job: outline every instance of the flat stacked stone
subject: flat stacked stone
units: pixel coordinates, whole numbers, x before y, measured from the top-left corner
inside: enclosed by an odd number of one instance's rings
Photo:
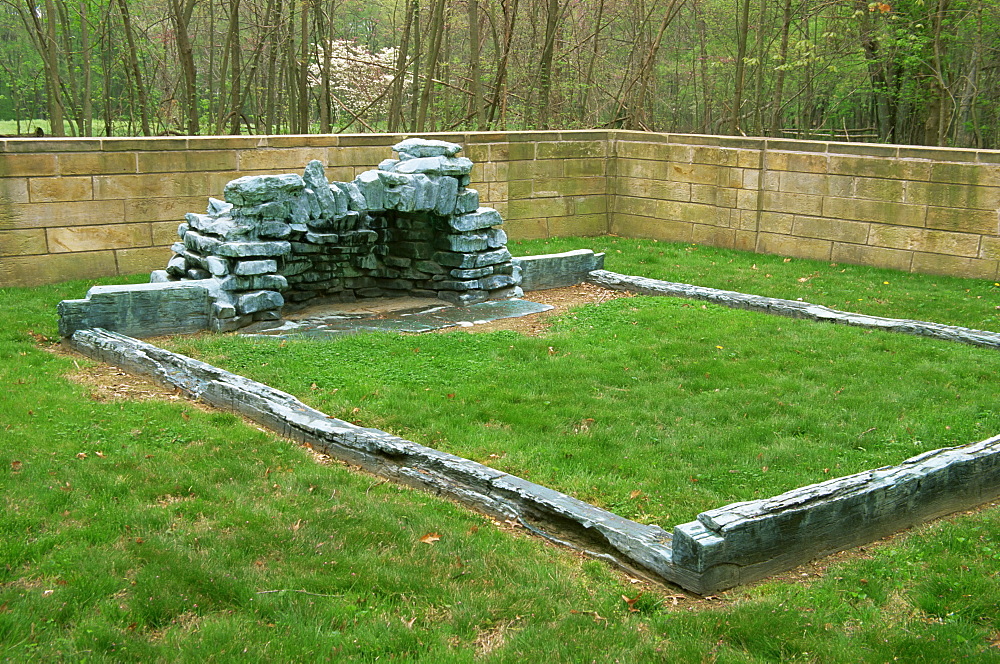
[[[458,156],[460,145],[437,140],[409,139],[394,146],[399,158],[384,160],[377,169],[364,172],[350,182],[329,182],[319,161],[309,162],[302,177],[296,174],[249,176],[230,181],[225,190],[225,201],[211,199],[206,214],[189,214],[179,228],[180,239],[165,270],[153,274],[153,281],[215,279],[224,295],[215,303],[215,329],[235,329],[254,321],[278,319],[285,302],[302,303],[317,297],[346,301],[369,297],[409,295],[435,297],[460,305],[521,295],[519,267],[512,263],[500,215],[493,209],[479,206],[479,193],[468,187],[473,162]]]

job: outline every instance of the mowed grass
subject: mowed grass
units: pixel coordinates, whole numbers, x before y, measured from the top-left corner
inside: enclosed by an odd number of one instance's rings
[[[630,582],[600,562],[589,561],[420,492],[403,489],[337,465],[318,465],[307,452],[224,413],[202,411],[184,400],[98,402],[66,376],[89,362],[50,353],[38,335],[55,336],[54,303],[86,292],[80,282],[44,288],[0,290],[0,377],[8,388],[0,406],[0,446],[4,502],[0,604],[0,654],[14,661],[376,661],[821,661],[995,661],[1000,633],[1000,517],[995,509],[946,520],[839,565],[806,584],[778,582],[733,591],[709,603],[674,602],[666,590]],[[840,413],[865,399],[825,384],[825,371],[795,379],[813,383],[798,401],[782,397],[787,386],[764,341],[782,335],[801,344],[800,351],[862,373],[878,354],[902,353],[884,335],[859,333],[849,351],[857,360],[827,354],[828,341],[774,318],[774,327],[756,332],[767,318],[730,319],[731,312],[643,298],[583,309],[559,323],[548,338],[523,340],[512,334],[391,336],[361,337],[311,347],[301,398],[336,405],[336,395],[363,380],[384,391],[330,413],[371,424],[388,417],[387,383],[407,382],[431,405],[425,418],[400,426],[407,436],[454,445],[479,431],[486,460],[494,464],[518,461],[508,442],[522,425],[542,426],[535,447],[563,446],[550,456],[554,467],[525,463],[528,476],[573,475],[574,445],[590,448],[598,441],[621,471],[591,471],[590,483],[610,506],[676,522],[702,500],[715,506],[723,491],[715,475],[740,476],[729,491],[778,490],[797,449],[820,444],[843,468],[809,468],[818,480],[849,471],[844,462],[875,463],[879,454],[902,457],[927,446],[978,439],[988,405],[970,382],[948,387],[935,365],[966,361],[953,353],[972,352],[982,376],[993,370],[990,352],[933,343],[914,358],[924,362],[881,382],[932,382],[923,395],[937,405],[910,422],[952,414],[910,434],[892,424],[920,400],[901,389],[886,418],[866,425]],[[635,480],[626,476],[696,430],[686,418],[721,422],[703,444],[707,462],[681,472],[677,495],[697,495],[681,508],[667,504],[667,488],[622,496],[598,488]],[[741,425],[760,417],[784,437],[761,434],[736,466],[719,465],[726,418]],[[227,350],[210,337],[196,342],[223,364],[248,351],[248,368],[265,373],[281,359],[257,355],[270,346],[234,340]],[[493,392],[522,398],[487,414],[487,388],[463,394],[463,375],[491,377]],[[803,417],[808,395],[829,402],[824,427]],[[624,430],[611,434],[612,419],[594,416],[594,405],[613,398]],[[569,387],[550,385],[583,353],[590,353]],[[433,411],[463,414],[468,423],[451,432],[438,424]],[[751,412],[743,402],[759,390],[782,401]],[[329,364],[346,367],[342,386],[325,383]],[[665,421],[663,402],[693,399]],[[382,362],[393,354],[420,358],[420,364]],[[418,414],[419,394],[395,406]],[[688,325],[699,325],[708,333],[688,334]],[[597,366],[607,347],[609,367]],[[634,458],[627,450],[651,447]]]
[[[532,338],[513,333],[402,335],[361,335],[329,341],[272,341],[220,335],[179,342],[182,350],[294,394],[332,416],[380,428],[532,480],[637,520],[667,526],[694,519],[699,512],[735,501],[769,496],[792,488],[900,461],[923,451],[980,440],[1000,432],[1000,411],[995,396],[1000,356],[994,351],[927,339],[775,317],[674,298],[634,297],[585,306],[561,318],[547,335]],[[609,267],[634,273],[650,263],[650,250],[635,243],[626,251],[632,263],[609,256]],[[893,274],[879,281],[908,281],[913,292],[932,287],[933,277]],[[716,280],[731,266],[715,261]],[[689,247],[667,247],[687,257]],[[961,280],[971,290],[983,285]]]

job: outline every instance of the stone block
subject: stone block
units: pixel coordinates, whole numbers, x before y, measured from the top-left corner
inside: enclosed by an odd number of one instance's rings
[[[743,210],[756,210],[758,207],[761,199],[760,192],[753,190],[739,190],[737,193],[737,197],[736,208]]]
[[[605,159],[566,159],[563,165],[565,176],[570,178],[583,177],[599,177],[603,179],[607,177],[607,167],[608,161]]]
[[[784,192],[765,191],[761,193],[761,203],[763,211],[779,212],[813,216],[823,216],[823,196],[819,195],[799,194]],[[826,216],[836,216],[827,214]]]
[[[716,206],[733,208],[737,206],[737,192],[738,190],[726,187],[720,187],[712,185],[703,185],[693,184],[691,187],[691,202]]]
[[[795,216],[792,234],[805,237],[833,240],[857,244],[865,244],[868,237],[869,227],[868,223],[826,218]]]
[[[7,257],[0,261],[0,287],[18,287],[60,282],[73,279],[89,279],[118,274],[114,251],[108,251],[70,253],[33,256],[17,256]],[[165,255],[160,262],[166,259]]]
[[[715,206],[694,204],[695,203],[682,203],[671,201],[659,201],[657,207],[657,218],[675,220],[728,227],[730,222],[730,210],[726,208],[719,208]]]
[[[610,230],[612,234],[628,237],[645,238],[676,242],[690,242],[692,235],[692,224],[688,223],[624,214],[617,214],[612,218]]]
[[[28,184],[27,178],[9,178],[0,178],[0,210],[15,204],[22,204],[29,203]],[[0,211],[0,215],[5,214]]]
[[[548,219],[548,227],[549,237],[567,237],[580,236],[585,237],[605,235],[608,231],[608,225],[607,214],[593,214],[591,215],[578,215]]]
[[[572,201],[573,207],[573,216],[600,214],[606,214],[608,210],[608,196],[603,195],[583,196],[574,197]]]
[[[236,261],[232,273],[239,276],[250,276],[276,273],[278,269],[277,260],[252,260]]]
[[[484,233],[471,233],[441,235],[434,243],[435,247],[443,250],[457,252],[473,252],[485,250],[489,248],[488,236]],[[422,259],[428,256],[421,256]]]
[[[227,291],[235,291],[266,290],[281,291],[288,287],[287,279],[283,275],[267,274],[262,275],[248,276],[240,276],[230,275],[223,278],[219,279],[219,287]]]
[[[462,215],[451,217],[448,221],[450,227],[457,231],[463,232],[479,230],[504,223],[498,212],[492,208],[481,207],[474,212]]]
[[[954,184],[994,186],[1000,181],[1000,165],[992,163],[950,163],[937,160],[931,163],[930,181]]]
[[[0,256],[14,256],[40,254],[47,253],[46,231],[41,229],[0,231]]]
[[[852,176],[890,179],[911,180],[927,180],[930,175],[930,162],[908,159],[892,159],[872,157],[838,155],[834,154],[829,157],[829,173],[834,174]]]
[[[620,196],[616,198],[615,211],[616,214],[623,214],[633,216],[656,217],[658,214],[658,201],[654,199],[625,196]]]
[[[894,224],[904,226],[920,227],[924,225],[926,217],[926,207],[922,205],[914,205],[895,202],[828,197],[823,199],[822,214],[816,215],[831,218]]]
[[[759,219],[759,230],[770,233],[785,235],[791,235],[795,217],[793,214],[766,212],[761,212]]]
[[[757,252],[802,258],[808,258],[820,260],[829,260],[832,249],[832,241],[813,239],[805,239],[793,236],[780,235],[762,232],[758,234],[757,247]]]
[[[44,203],[70,201],[85,201],[94,199],[92,181],[91,177],[52,177],[50,178],[30,178],[28,182],[30,201],[34,203]]]
[[[873,178],[855,178],[855,196],[864,199],[871,199],[881,201],[903,202],[905,183],[900,180]],[[831,195],[849,197],[849,192],[838,193],[831,191]]]
[[[731,228],[723,228],[698,224],[692,224],[691,240],[693,243],[722,248],[734,248],[737,229]]]
[[[201,173],[192,173],[175,172],[162,174],[116,175],[93,175],[93,199],[98,200],[127,200],[143,198],[162,198],[199,197],[203,200],[211,195],[217,195],[219,188],[215,187],[215,182]]]
[[[208,256],[205,260],[205,267],[213,276],[220,277],[228,275],[230,271],[230,262],[223,258],[216,256]]]
[[[230,181],[225,188],[225,200],[237,206],[254,206],[273,201],[282,201],[291,199],[301,193],[306,188],[302,177],[296,174],[246,176]]]
[[[219,253],[219,249],[223,244],[219,239],[204,235],[193,230],[189,230],[184,234],[183,245],[188,249],[203,256],[215,253]]]
[[[929,274],[937,274],[993,280],[1000,278],[997,261],[963,257],[933,253],[913,252],[911,267],[913,272]]]
[[[726,186],[729,181],[729,169],[717,165],[674,162],[670,162],[667,170],[670,180],[684,182],[691,184],[717,185]]]
[[[284,256],[291,253],[291,244],[286,241],[273,241],[269,242],[236,242],[222,243],[212,252],[222,256],[235,258]]]
[[[95,286],[88,291],[86,299],[61,301],[58,306],[60,334],[65,337],[78,330],[98,327],[132,337],[138,338],[174,334],[186,334],[208,329],[212,298],[205,282],[168,282],[119,286]]]
[[[956,186],[952,184],[916,182],[907,182],[905,199],[907,203],[940,207],[967,208],[994,210],[1000,208],[1000,187],[994,186]]]
[[[53,154],[35,154],[29,153],[15,154],[9,153],[0,153],[0,177],[34,176],[32,177],[53,176],[59,174],[57,156]]]
[[[830,195],[830,178],[835,177],[824,173],[805,173],[793,171],[778,172],[778,183],[777,190],[783,192],[819,195]],[[839,176],[842,182],[845,178],[849,186],[852,179]]]
[[[326,164],[328,156],[326,148],[259,148],[250,150],[238,150],[239,171],[279,171],[298,170],[311,160],[317,160]],[[373,165],[381,159],[376,159],[366,162]]]
[[[871,228],[868,244],[897,249],[970,257],[978,257],[980,236],[975,234],[958,233],[917,228],[902,228],[886,225],[874,224]]]
[[[176,221],[184,218],[187,213],[205,207],[205,196],[194,196],[192,197],[157,198],[143,198],[131,199],[124,201],[124,221],[131,222],[156,221],[171,221],[176,229]]]
[[[548,232],[548,225],[546,219],[520,219],[518,220],[508,220],[504,226],[510,239],[517,241],[522,240],[539,239],[549,237]]]
[[[932,229],[984,234],[989,235],[997,235],[1000,230],[998,226],[998,211],[954,208],[927,207],[926,227]]]
[[[108,249],[147,246],[152,244],[150,224],[109,224],[97,226],[80,226],[46,229],[48,249],[53,253],[97,251]]]
[[[238,312],[242,314],[251,314],[258,311],[273,310],[280,310],[284,303],[284,298],[280,293],[270,290],[262,290],[253,292],[243,293],[236,298],[235,305]]]
[[[63,153],[58,155],[58,167],[60,175],[98,175],[120,173],[137,173],[137,154],[130,152],[83,152],[79,153]]]
[[[577,159],[584,158],[603,159],[606,155],[606,149],[607,145],[605,141],[584,141],[563,140],[555,142],[540,142],[536,144],[536,159]]]
[[[513,264],[520,269],[520,285],[525,291],[539,290],[574,285],[585,280],[590,271],[603,268],[604,255],[581,249],[568,252],[513,258]]]
[[[398,162],[391,168],[395,172],[409,174],[415,174],[419,173],[428,175],[451,176],[459,176],[469,174],[472,170],[473,165],[472,161],[464,157],[453,157],[437,156],[435,157],[419,157]]]
[[[451,303],[457,306],[466,306],[487,300],[491,297],[489,291],[483,290],[475,290],[460,292],[456,291],[442,290],[437,293],[438,298]]]
[[[912,252],[910,251],[835,242],[832,251],[831,260],[838,263],[846,263],[858,265],[868,265],[876,267],[894,269],[904,271],[910,271],[912,256]]]

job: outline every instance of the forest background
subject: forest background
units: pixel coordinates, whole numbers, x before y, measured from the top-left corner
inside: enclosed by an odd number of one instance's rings
[[[992,148],[1000,145],[1000,0],[616,0],[0,0],[0,119],[12,121],[10,132],[29,133],[44,119],[45,131],[55,136],[247,134],[609,128]]]

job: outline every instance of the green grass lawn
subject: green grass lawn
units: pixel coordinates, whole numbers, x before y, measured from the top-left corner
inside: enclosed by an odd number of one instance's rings
[[[0,600],[0,654],[13,661],[231,660],[616,661],[992,661],[1000,658],[1000,516],[995,509],[945,520],[836,566],[806,584],[774,582],[728,592],[720,601],[674,603],[666,590],[629,581],[604,565],[510,530],[442,500],[336,465],[318,465],[307,452],[224,413],[205,412],[182,400],[98,402],[65,376],[88,361],[50,354],[37,335],[55,336],[54,303],[84,294],[85,283],[0,291],[0,378],[9,389],[0,403],[4,511]],[[991,387],[996,381],[995,351],[733,311],[677,300],[630,297],[567,314],[545,338],[523,338],[511,333],[352,337],[333,342],[273,344],[217,336],[179,342],[185,349],[288,390],[334,415],[399,432],[553,485],[635,517],[668,526],[739,497],[752,497],[902,459],[924,449],[977,440],[999,431]],[[987,328],[997,296],[990,283],[932,278],[637,241],[590,239],[511,247],[516,255],[583,247],[610,250],[608,269],[780,297],[799,297],[839,308],[914,317]]]

